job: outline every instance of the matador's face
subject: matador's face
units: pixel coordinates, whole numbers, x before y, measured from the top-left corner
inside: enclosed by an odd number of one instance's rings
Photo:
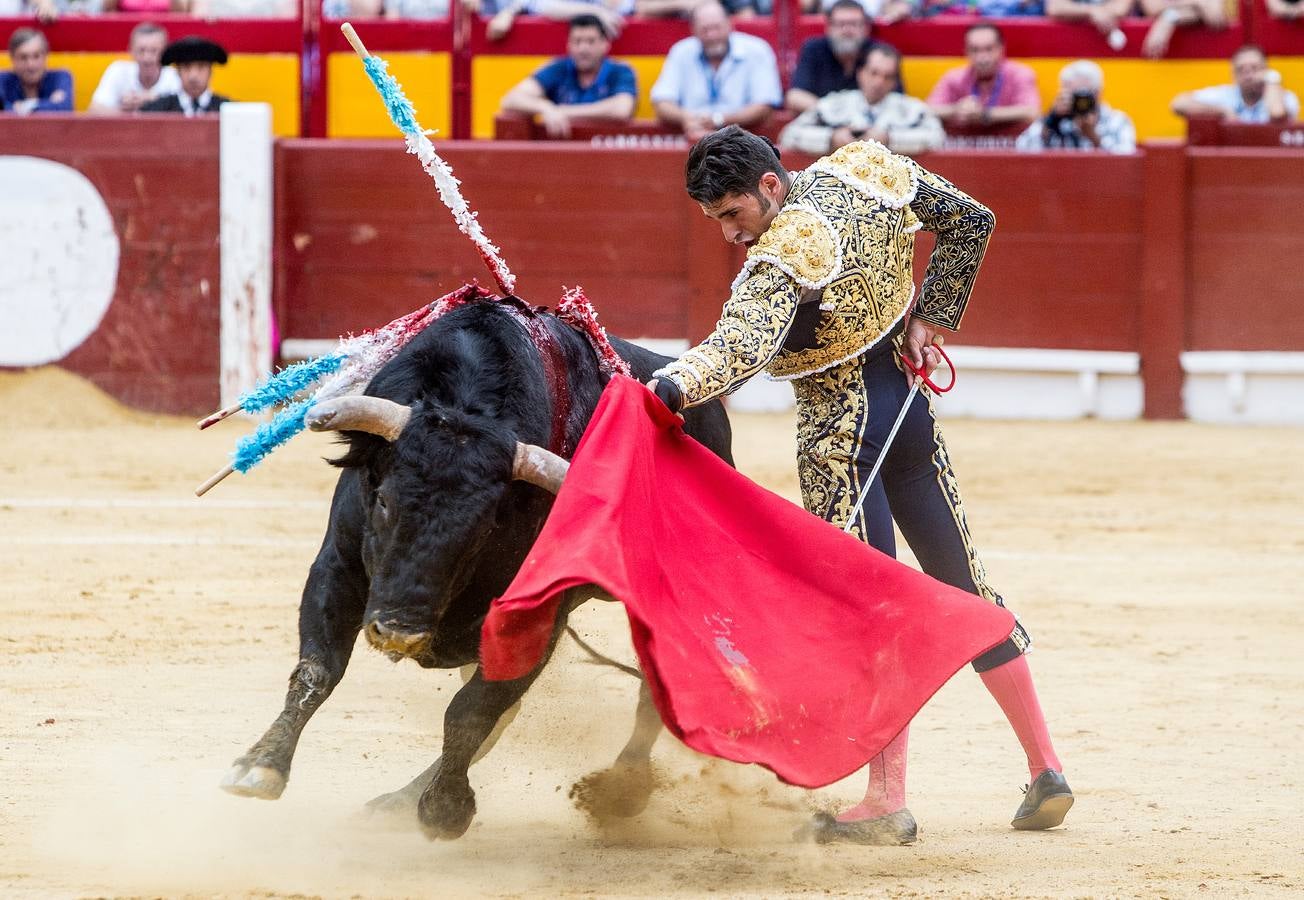
[[[751,246],[769,227],[779,210],[788,190],[776,174],[767,172],[762,176],[755,193],[729,194],[714,204],[701,204],[704,215],[719,222],[725,241]]]

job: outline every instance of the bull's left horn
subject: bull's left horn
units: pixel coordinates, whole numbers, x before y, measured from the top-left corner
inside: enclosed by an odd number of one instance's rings
[[[324,401],[311,407],[305,417],[306,426],[313,431],[360,431],[373,434],[392,442],[399,436],[412,414],[411,408],[383,398],[367,396],[347,396]]]
[[[568,461],[538,446],[517,442],[513,467],[513,478],[533,484],[555,494],[559,492],[570,465]]]

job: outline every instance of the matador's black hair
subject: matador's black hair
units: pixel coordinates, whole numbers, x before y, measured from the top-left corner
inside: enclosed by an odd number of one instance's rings
[[[767,171],[777,174],[786,187],[789,182],[788,174],[780,161],[780,150],[766,138],[751,133],[736,125],[730,125],[704,136],[691,150],[686,165],[686,188],[690,197],[703,205],[713,205],[732,193],[759,195],[759,180]]]

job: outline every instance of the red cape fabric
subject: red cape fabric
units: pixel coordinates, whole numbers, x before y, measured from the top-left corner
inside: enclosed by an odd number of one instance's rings
[[[788,783],[816,788],[846,777],[873,758],[960,667],[1010,636],[1015,620],[1007,610],[936,581],[890,558],[744,477],[683,432],[680,422],[645,387],[630,378],[616,377],[609,384],[579,447],[544,529],[508,592],[493,604],[482,629],[483,676],[495,681],[522,677],[540,663],[565,589],[596,583],[625,604],[637,656],[666,727],[694,750],[738,762],[762,764]]]

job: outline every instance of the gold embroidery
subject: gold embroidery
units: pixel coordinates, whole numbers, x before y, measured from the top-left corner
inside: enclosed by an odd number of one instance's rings
[[[797,400],[797,441],[799,482],[805,508],[840,528],[844,526],[861,489],[861,474],[854,462],[864,439],[871,399],[867,394],[860,361],[834,367],[792,382]],[[935,447],[931,460],[936,471],[936,483],[952,513],[952,519],[967,558],[970,575],[978,595],[1003,607],[1004,601],[987,582],[986,571],[974,547],[967,524],[957,478],[952,467],[930,397],[929,401]],[[1021,624],[1016,625],[1009,639],[1021,653],[1031,644],[1031,638]],[[850,531],[863,541],[867,539],[863,512]]]
[[[924,228],[937,234],[937,240],[920,293],[920,298],[914,314],[921,319],[954,330],[958,329],[972,291],[975,279],[995,223],[995,217],[989,209],[958,189],[944,178],[920,169],[916,194],[910,206]]]
[[[788,268],[799,280],[811,285],[825,281],[832,273],[838,261],[836,237],[817,214],[808,209],[785,206],[767,230],[748,251],[749,260],[769,259],[784,268]]]
[[[850,181],[860,182],[864,189],[895,206],[902,206],[911,199],[916,169],[908,158],[890,152],[881,144],[871,141],[861,141],[846,145],[821,160],[819,164],[826,165],[837,174]]]
[[[734,390],[764,367],[777,379],[796,379],[856,359],[900,323],[913,297],[914,234],[922,226],[939,233],[915,314],[936,324],[955,329],[963,313],[994,222],[990,211],[940,178],[873,142],[859,142],[840,149],[794,178],[783,208],[752,249],[714,332],[698,347],[661,371],[679,386],[688,406]],[[815,330],[815,346],[795,352],[781,349],[803,289],[819,288],[821,316]]]
[[[686,406],[699,404],[716,396],[732,392],[766,366],[778,351],[790,327],[800,294],[799,287],[793,279],[769,262],[757,262],[745,278],[734,289],[713,332],[700,344],[656,373],[672,380],[680,389]]]
[[[850,188],[841,179],[819,170],[802,173],[794,180],[787,203],[820,210],[838,236],[842,268],[822,290],[821,305],[825,312],[816,331],[816,347],[795,351],[782,350],[766,371],[776,379],[793,379],[849,360],[882,338],[902,317],[912,297],[914,236],[911,225],[916,221],[908,206],[895,209],[867,194]]]

